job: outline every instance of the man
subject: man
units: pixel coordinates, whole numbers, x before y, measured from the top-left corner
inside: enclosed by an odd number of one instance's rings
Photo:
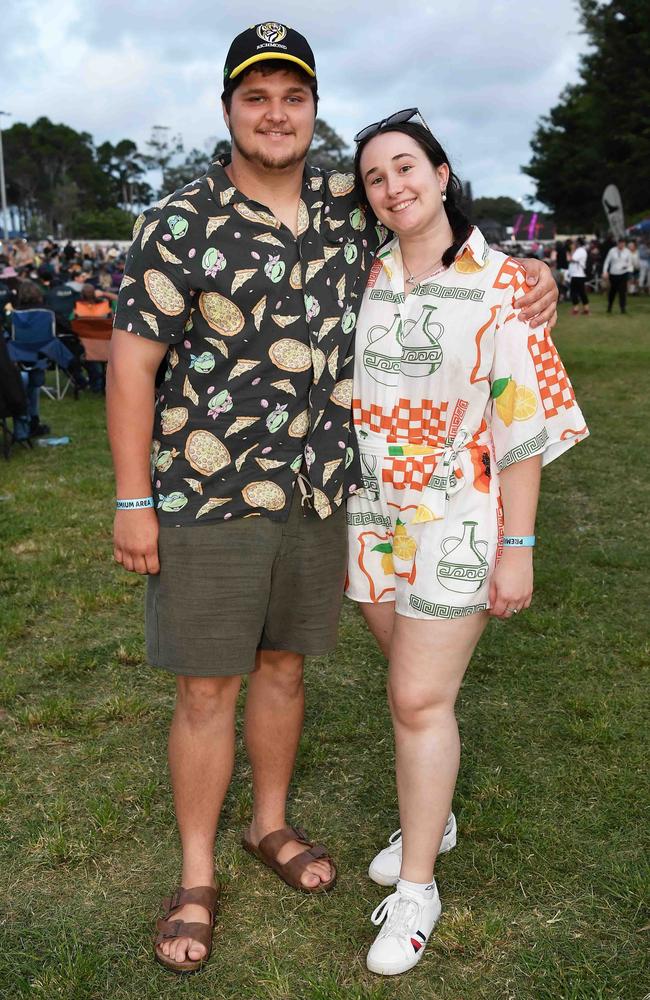
[[[353,333],[358,305],[380,237],[354,199],[352,177],[306,166],[317,107],[315,61],[307,40],[284,24],[264,23],[242,32],[232,43],[225,62],[223,110],[232,139],[232,159],[221,158],[200,179],[168,197],[139,218],[118,305],[108,378],[109,429],[116,470],[118,505],[114,531],[115,558],[128,570],[147,574],[147,648],[150,662],[177,675],[177,700],[170,736],[169,759],[183,858],[181,886],[158,925],[156,959],[176,971],[193,971],[209,954],[215,902],[213,848],[220,810],[233,769],[235,704],[242,674],[249,674],[244,736],[253,772],[253,818],[243,837],[244,846],[294,887],[311,892],[332,888],[337,873],[327,851],[285,823],[285,804],[303,720],[303,659],[334,647],[346,562],[344,498],[360,481],[350,421]],[[548,270],[532,261],[533,273],[546,275],[528,305],[544,319],[553,314],[557,292]],[[155,374],[166,357],[165,373],[157,400],[154,395]],[[154,500],[149,462],[152,437]]]
[[[607,313],[611,314],[614,301],[618,294],[619,300],[620,312],[625,315],[628,278],[633,269],[632,264],[632,256],[626,245],[626,241],[624,237],[618,239],[616,246],[611,248],[608,253],[603,268],[603,279],[609,282]]]

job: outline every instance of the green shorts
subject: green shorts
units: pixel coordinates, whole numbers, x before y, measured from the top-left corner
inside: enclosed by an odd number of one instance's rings
[[[290,651],[318,656],[332,650],[336,644],[347,559],[347,531],[343,506],[322,521],[313,510],[301,507],[298,488],[287,521],[282,523],[259,517],[188,527],[161,527],[159,537],[160,574],[148,578],[146,602],[146,638],[148,662],[176,674],[192,676],[226,676],[250,673],[254,668],[257,649]]]

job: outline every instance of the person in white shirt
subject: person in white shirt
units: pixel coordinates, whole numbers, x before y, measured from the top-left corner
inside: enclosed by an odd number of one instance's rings
[[[576,242],[569,264],[568,274],[570,281],[570,295],[572,303],[572,314],[577,315],[580,311],[578,303],[582,303],[582,314],[589,315],[589,302],[585,288],[587,273],[587,264],[588,254],[584,238],[580,237]]]
[[[632,269],[632,256],[626,245],[625,238],[620,238],[615,246],[610,249],[605,260],[603,271],[603,279],[609,281],[608,303],[607,312],[611,314],[613,304],[617,294],[619,298],[620,311],[624,314],[626,310],[627,282]]]

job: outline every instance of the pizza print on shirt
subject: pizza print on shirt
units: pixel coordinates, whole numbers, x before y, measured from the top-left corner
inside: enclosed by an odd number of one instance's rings
[[[164,374],[157,396],[152,449],[152,484],[161,523],[184,525],[253,515],[285,521],[298,474],[309,502],[322,518],[329,515],[361,480],[351,424],[353,341],[357,313],[370,262],[382,237],[354,201],[352,176],[306,168],[299,207],[297,239],[266,206],[248,199],[230,183],[222,157],[202,177],[159,202],[137,219],[115,318],[116,327],[168,345]]]

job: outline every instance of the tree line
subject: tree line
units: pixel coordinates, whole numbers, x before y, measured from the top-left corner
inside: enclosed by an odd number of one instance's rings
[[[230,150],[229,140],[207,140],[204,149],[192,148],[186,151],[182,136],[162,126],[154,126],[142,150],[130,138],[96,145],[91,135],[41,116],[32,125],[17,123],[3,133],[3,140],[7,195],[14,228],[38,237],[46,235],[97,238],[130,239],[134,215],[158,198],[188,183],[205,172],[213,158]],[[326,169],[351,170],[352,159],[345,142],[323,119],[317,119],[310,161]]]
[[[647,0],[577,0],[578,19],[589,42],[588,53],[582,57],[577,81],[564,90],[557,105],[539,121],[531,142],[532,160],[522,169],[535,181],[538,199],[553,210],[559,227],[567,231],[592,231],[605,229],[605,220],[600,197],[607,183],[615,183],[621,192],[627,224],[650,215],[650,115],[650,8]]]

